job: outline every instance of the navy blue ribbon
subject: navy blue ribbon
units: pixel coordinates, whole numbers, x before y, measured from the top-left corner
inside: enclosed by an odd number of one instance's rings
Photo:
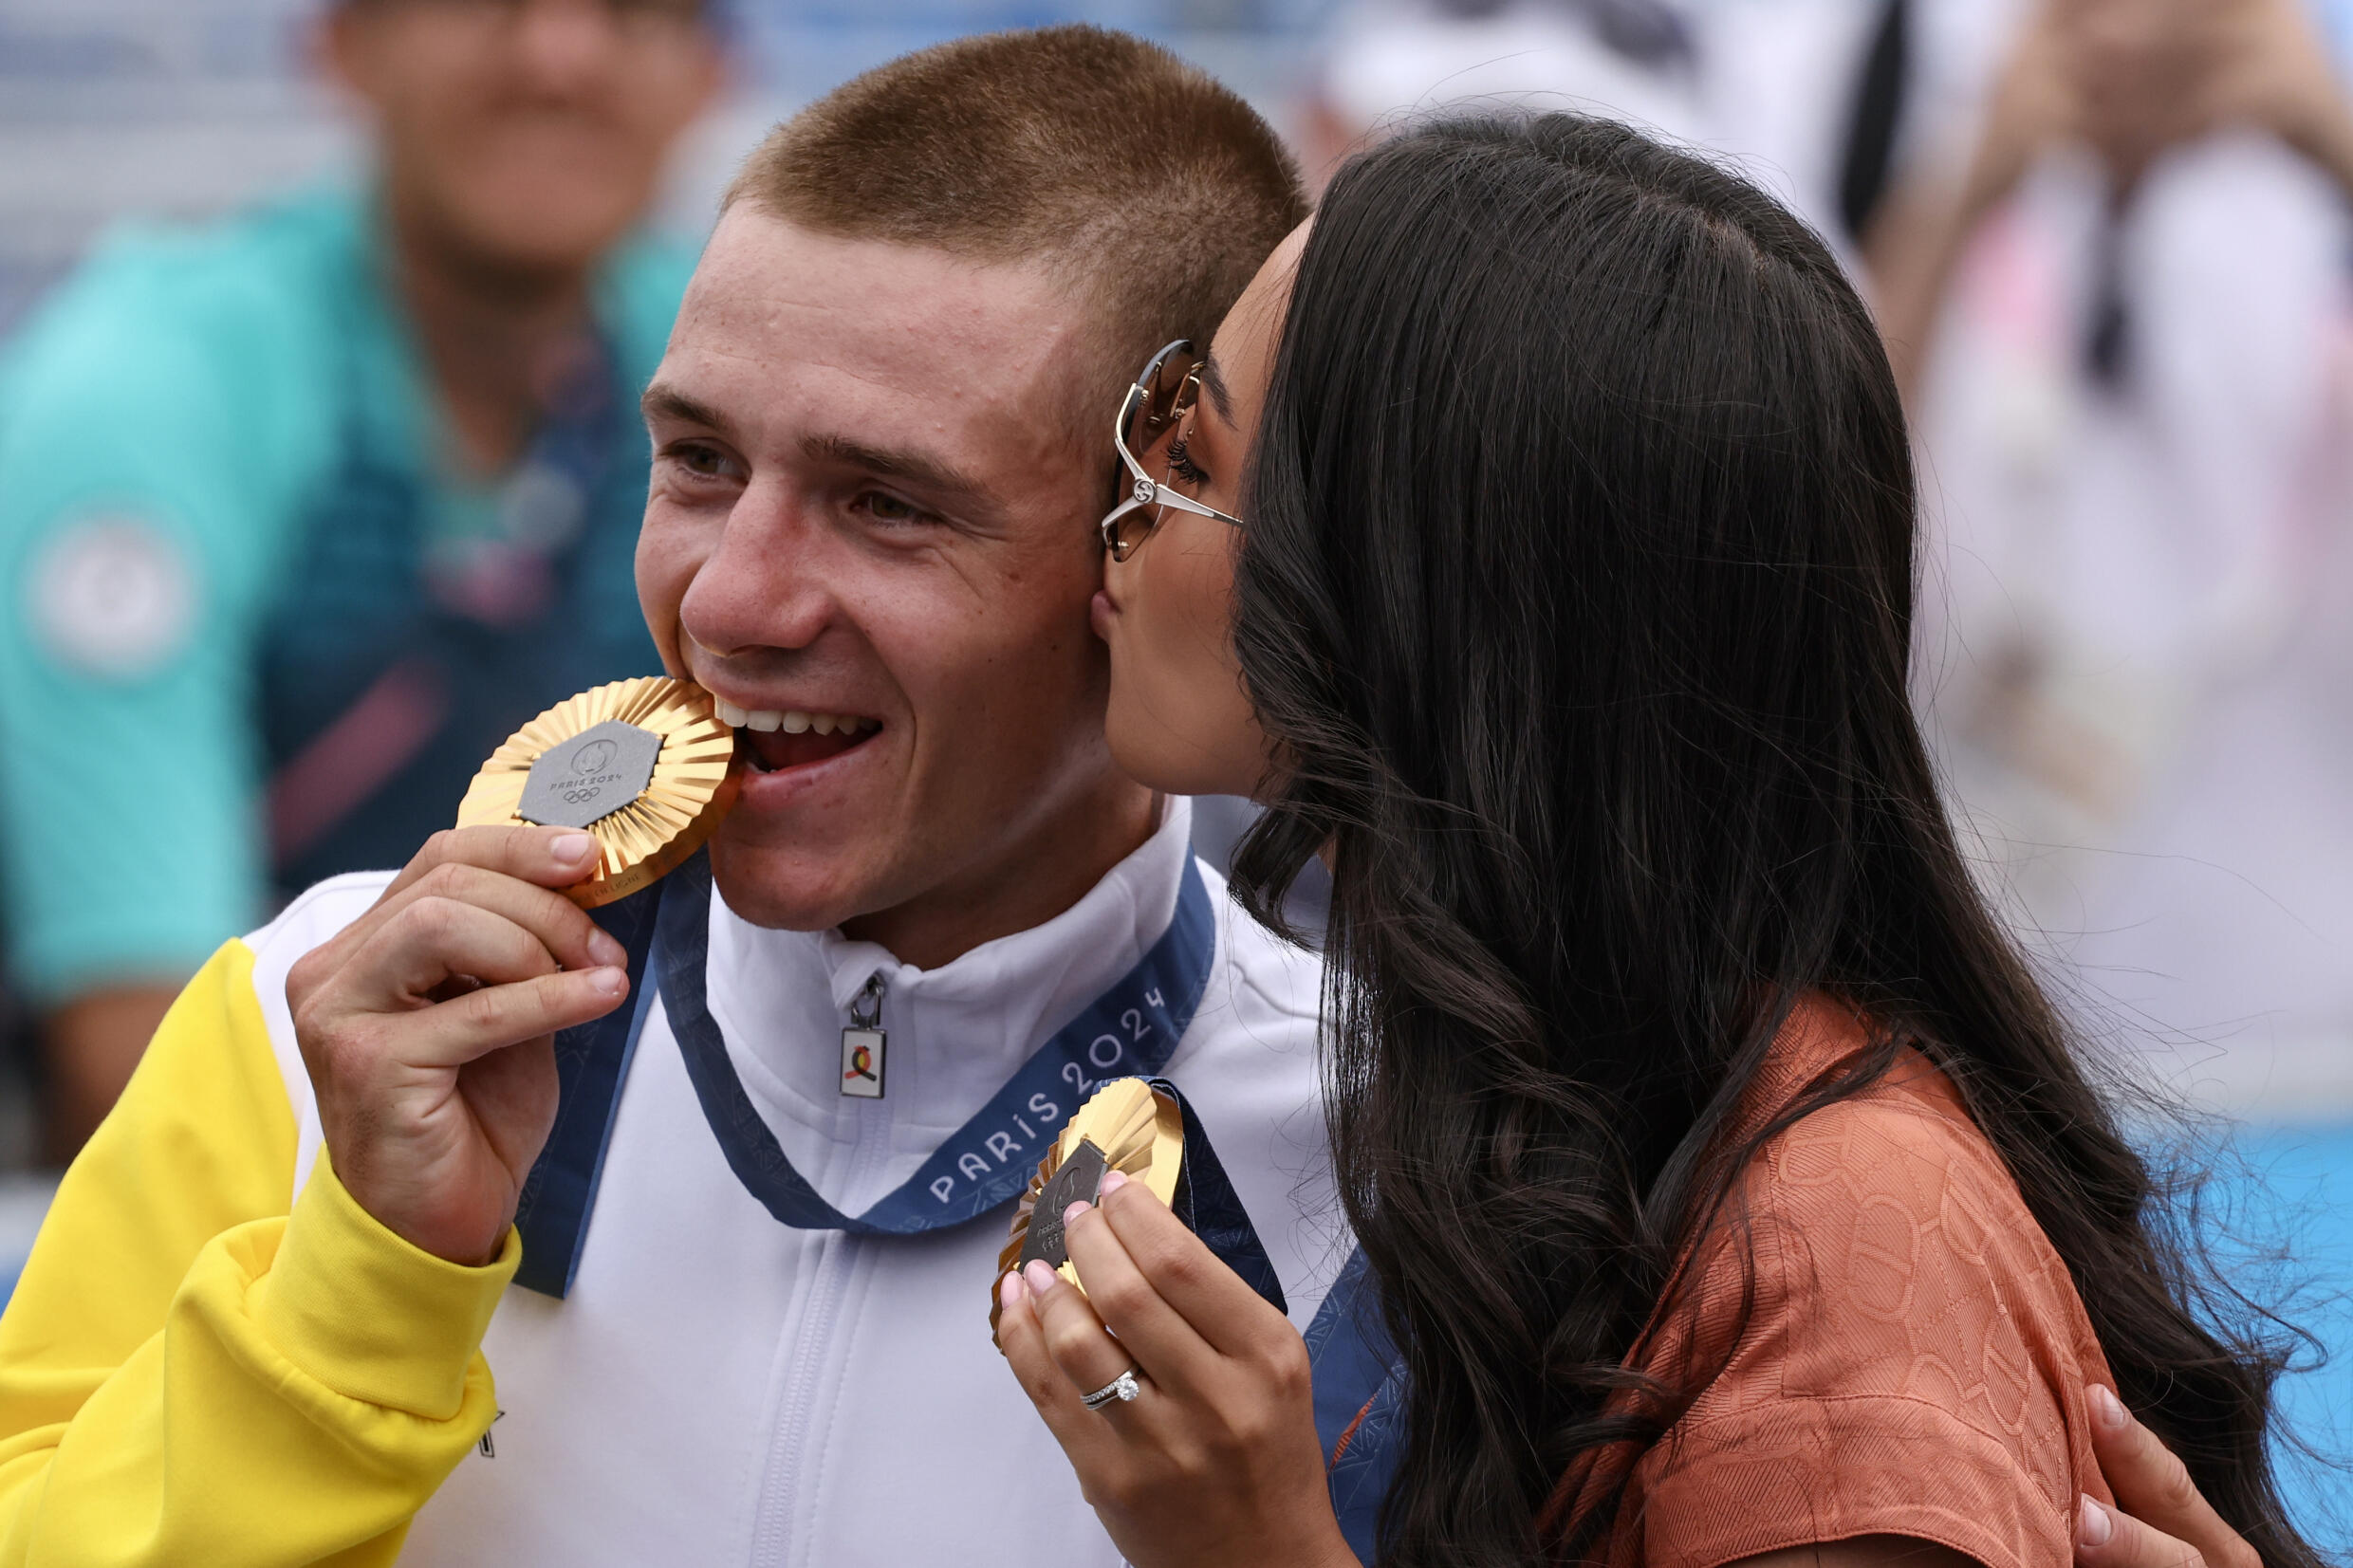
[[[1378,1281],[1361,1248],[1354,1252],[1324,1301],[1305,1337],[1310,1359],[1313,1405],[1319,1440],[1326,1457],[1329,1494],[1345,1539],[1362,1562],[1377,1561],[1380,1509],[1393,1482],[1403,1444],[1407,1375],[1382,1319]]]
[[[1173,1081],[1156,1077],[1150,1086],[1175,1099],[1182,1114],[1183,1148],[1172,1210],[1214,1253],[1278,1311],[1288,1313],[1287,1301],[1272,1264],[1195,1112]]]
[[[524,1245],[515,1282],[545,1295],[564,1298],[575,1278],[626,1074],[656,987],[646,983],[663,890],[660,883],[590,913],[593,919],[625,948],[631,1004],[588,1024],[559,1032],[554,1044],[560,1089],[558,1107],[546,1147],[526,1178],[514,1220]]]
[[[1046,1149],[1086,1096],[1109,1079],[1155,1075],[1175,1051],[1206,987],[1215,946],[1214,913],[1195,864],[1188,856],[1174,920],[1133,969],[1044,1043],[1004,1087],[902,1185],[857,1216],[846,1215],[820,1197],[788,1160],[741,1084],[708,1005],[705,983],[711,882],[707,858],[698,856],[669,877],[659,923],[658,968],[666,1012],[707,1118],[737,1177],[778,1221],[789,1226],[872,1235],[905,1235],[950,1227],[990,1212],[1022,1192]]]
[[[516,1219],[525,1248],[517,1283],[561,1299],[576,1275],[620,1096],[654,993],[659,993],[699,1102],[732,1171],[777,1220],[791,1227],[901,1236],[961,1225],[1002,1207],[1024,1190],[1045,1150],[1084,1098],[1112,1079],[1156,1075],[1175,1051],[1204,993],[1214,953],[1215,915],[1196,865],[1188,858],[1172,924],[1131,971],[1042,1045],[1011,1080],[907,1181],[859,1216],[847,1216],[820,1197],[789,1161],[747,1096],[709,1006],[706,987],[711,877],[707,858],[699,854],[660,884],[597,912],[595,918],[625,947],[633,986],[633,1005],[556,1037],[561,1098],[548,1143],[526,1182]],[[1192,1108],[1166,1079],[1155,1079],[1184,1109],[1187,1156],[1180,1170],[1177,1213],[1247,1282],[1280,1309],[1284,1297],[1267,1254]]]

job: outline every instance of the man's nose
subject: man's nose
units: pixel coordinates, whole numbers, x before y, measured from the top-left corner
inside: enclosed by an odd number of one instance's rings
[[[826,581],[820,531],[796,515],[788,502],[765,496],[753,489],[739,500],[721,534],[717,548],[697,567],[679,606],[680,627],[699,645],[718,653],[751,648],[804,649],[814,643],[836,616],[836,601]]]
[[[613,72],[624,46],[612,0],[523,0],[514,12],[513,29],[508,45],[514,66],[534,88],[559,97],[592,89]]]

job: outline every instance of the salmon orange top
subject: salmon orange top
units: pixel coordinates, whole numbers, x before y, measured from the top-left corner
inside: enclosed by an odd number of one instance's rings
[[[1906,1049],[1881,1081],[1783,1130],[1759,1150],[1633,1360],[1658,1376],[1719,1367],[1675,1427],[1637,1460],[1603,1557],[1615,1568],[1709,1568],[1775,1550],[1881,1533],[1936,1541],[1992,1568],[2060,1568],[2070,1561],[2072,1516],[2080,1491],[2109,1501],[2090,1448],[2085,1380],[2114,1383],[2071,1278],[1950,1080],[1919,1053]],[[1803,1002],[1778,1038],[1739,1118],[1750,1136],[1869,1042],[1862,1020],[1818,994]]]

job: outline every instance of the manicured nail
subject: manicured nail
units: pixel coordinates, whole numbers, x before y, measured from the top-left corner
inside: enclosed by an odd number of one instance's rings
[[[2114,1521],[2106,1509],[2086,1494],[2079,1499],[2079,1514],[2076,1536],[2079,1546],[2096,1549],[2106,1544],[2114,1533]]]
[[[617,968],[601,968],[589,971],[589,979],[594,988],[602,994],[617,997],[626,993],[628,983],[625,971]]]
[[[1022,1278],[1034,1298],[1043,1296],[1052,1288],[1058,1281],[1055,1270],[1042,1260],[1033,1260],[1022,1269]]]
[[[1123,1172],[1117,1170],[1106,1171],[1099,1186],[1099,1201],[1112,1192],[1128,1184],[1129,1178]]]
[[[1092,1207],[1084,1201],[1075,1201],[1065,1209],[1062,1219],[1065,1229],[1081,1215],[1087,1211]]]
[[[589,954],[596,964],[624,968],[627,959],[626,950],[621,943],[608,933],[600,929],[594,932],[588,943]]]
[[[1008,1310],[1013,1308],[1020,1300],[1025,1287],[1021,1275],[1015,1271],[1009,1271],[1001,1281],[999,1293],[1001,1308]]]
[[[549,842],[549,853],[557,863],[565,865],[578,864],[587,858],[595,842],[590,835],[584,833],[566,833],[557,837]]]
[[[2094,1423],[2111,1432],[2121,1432],[2130,1426],[2130,1416],[2114,1393],[2105,1386],[2094,1383],[2088,1387],[2086,1398]]]

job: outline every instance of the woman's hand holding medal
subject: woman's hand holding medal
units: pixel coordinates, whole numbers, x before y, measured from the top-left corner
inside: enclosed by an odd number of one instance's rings
[[[998,1339],[1010,1365],[1079,1475],[1084,1492],[1126,1559],[1139,1568],[1281,1564],[1288,1568],[1355,1568],[1332,1509],[1312,1411],[1306,1349],[1291,1323],[1222,1262],[1142,1185],[1115,1171],[1105,1175],[1096,1205],[1072,1204],[1065,1212],[1065,1244],[1084,1293],[1039,1263],[1001,1280]],[[1137,1387],[1132,1400],[1113,1394],[1092,1411],[1082,1401],[1133,1372]]]

